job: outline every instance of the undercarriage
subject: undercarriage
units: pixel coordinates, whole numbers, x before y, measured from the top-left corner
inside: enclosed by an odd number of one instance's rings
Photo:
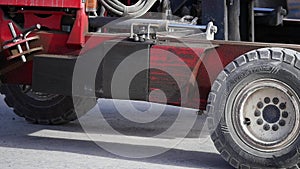
[[[33,123],[46,124],[60,124],[72,121],[89,111],[96,103],[96,99],[101,98],[145,101],[196,109],[200,115],[207,116],[207,124],[216,147],[223,158],[236,168],[288,168],[299,167],[300,121],[300,100],[300,36],[298,32],[300,27],[299,2],[280,0],[274,2],[270,0],[183,0],[126,0],[90,0],[54,1],[22,0],[1,0],[0,5],[0,31],[1,53],[0,70],[2,86],[0,92],[6,95],[6,103],[20,116]]]

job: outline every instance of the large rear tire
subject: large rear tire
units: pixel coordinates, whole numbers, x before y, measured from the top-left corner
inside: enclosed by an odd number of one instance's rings
[[[77,119],[78,118],[83,115],[96,105],[96,100],[89,98],[75,98],[73,103],[72,97],[68,96],[57,95],[40,93],[32,91],[30,86],[26,85],[2,85],[0,89],[1,93],[5,95],[5,101],[7,105],[13,109],[13,110],[18,116],[23,117],[28,121],[32,123],[41,124],[47,124],[53,125],[64,124]],[[74,104],[84,105],[84,107],[80,109],[80,112],[75,112]]]
[[[209,121],[214,122],[215,128],[210,128],[214,131],[211,137],[217,149],[223,158],[236,168],[297,168],[300,161],[300,85],[300,54],[294,51],[280,48],[267,48],[253,51],[239,57],[231,63],[222,71],[213,85],[212,90],[209,96],[209,101],[207,107],[208,114],[214,119]]]

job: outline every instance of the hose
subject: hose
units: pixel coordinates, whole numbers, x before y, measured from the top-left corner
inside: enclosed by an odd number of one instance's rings
[[[128,6],[125,5],[118,0],[100,0],[101,4],[109,11],[115,14],[120,16],[131,17],[139,17],[143,15],[151,9],[157,0],[138,0],[134,5]]]

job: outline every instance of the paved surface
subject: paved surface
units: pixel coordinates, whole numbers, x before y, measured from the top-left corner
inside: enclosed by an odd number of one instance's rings
[[[204,168],[213,168],[226,169],[231,167],[219,156],[211,141],[207,137],[200,135],[202,118],[198,116],[196,123],[191,131],[184,140],[176,137],[183,131],[178,129],[161,138],[152,136],[165,132],[176,117],[173,113],[180,109],[171,107],[156,122],[149,125],[145,125],[136,123],[129,123],[120,116],[115,109],[110,100],[101,100],[99,104],[105,117],[99,121],[106,120],[120,134],[112,133],[104,124],[98,124],[95,120],[97,116],[97,106],[79,121],[84,123],[94,130],[94,135],[100,136],[94,141],[85,133],[78,121],[62,126],[51,126],[33,125],[14,115],[11,110],[7,108],[3,101],[1,96],[0,101],[0,169],[5,169],[9,168],[16,169],[42,169],[46,168],[53,169],[144,169],[181,169]],[[156,152],[156,150],[167,152],[148,158],[129,158],[124,156],[133,156],[140,153],[151,152]],[[146,112],[149,107],[149,104],[135,103],[135,107]],[[180,139],[180,143],[175,146],[171,144],[175,141]],[[118,105],[127,104],[129,102],[120,101]],[[109,152],[109,151],[120,153],[117,155]],[[102,130],[97,132],[99,125]],[[150,105],[154,107],[159,107],[159,105]],[[187,124],[182,121],[182,125]]]

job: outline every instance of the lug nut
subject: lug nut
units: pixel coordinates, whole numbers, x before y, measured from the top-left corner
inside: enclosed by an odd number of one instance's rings
[[[262,119],[258,119],[257,122],[258,125],[262,125],[263,124],[263,120]]]
[[[264,104],[261,102],[260,101],[257,105],[258,108],[261,109],[263,108]]]
[[[274,98],[272,99],[274,100],[272,100],[274,104],[278,104],[279,103],[279,99],[276,97]]]
[[[280,126],[285,126],[286,123],[285,120],[280,120],[279,123]]]
[[[285,111],[282,113],[282,117],[285,118],[287,118],[289,114],[287,113],[289,112]]]
[[[275,131],[277,131],[279,128],[279,126],[275,124],[275,125],[272,126],[272,130]]]
[[[268,104],[271,102],[270,98],[268,97],[267,96],[264,100],[265,103]]]
[[[270,126],[267,124],[266,123],[263,127],[265,131],[266,131],[270,130]]]
[[[256,110],[254,114],[256,117],[257,117],[261,116],[261,112],[258,110]]]
[[[283,110],[286,109],[286,103],[281,103],[279,106],[279,108]]]

